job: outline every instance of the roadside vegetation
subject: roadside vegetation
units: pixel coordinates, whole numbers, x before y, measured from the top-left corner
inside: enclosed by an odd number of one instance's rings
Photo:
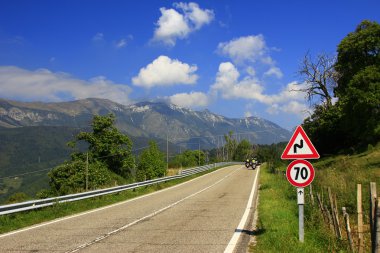
[[[322,159],[313,163],[316,173],[313,185],[313,193],[318,192],[326,197],[328,186],[336,196],[338,211],[342,217],[340,208],[345,206],[350,217],[351,228],[357,237],[357,201],[356,196],[357,184],[362,184],[363,208],[365,229],[364,234],[365,252],[370,252],[370,241],[368,229],[369,217],[369,182],[375,182],[379,190],[380,181],[380,27],[379,23],[364,20],[337,45],[337,55],[321,54],[314,58],[307,52],[300,66],[299,74],[304,80],[304,87],[298,91],[305,93],[310,103],[314,106],[314,110],[310,117],[306,118],[302,125],[320,154]],[[286,180],[285,171],[288,163],[279,160],[283,149],[278,149],[278,145],[273,145],[263,153],[266,163],[261,172],[260,181],[259,219],[254,234],[256,242],[250,245],[250,250],[256,252],[350,252],[344,230],[342,239],[337,239],[329,227],[325,222],[316,202],[314,205],[306,198],[305,213],[305,243],[298,242],[298,209],[295,188]],[[357,242],[354,237],[354,247],[357,251]]]

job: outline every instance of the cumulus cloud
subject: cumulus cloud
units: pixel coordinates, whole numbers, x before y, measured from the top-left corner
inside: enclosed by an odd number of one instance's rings
[[[290,101],[290,102],[282,104],[281,105],[276,103],[269,106],[266,111],[270,114],[271,114],[275,115],[284,112],[282,113],[294,114],[298,116],[299,118],[304,119],[311,114],[311,110],[306,104],[296,101]]]
[[[138,76],[133,77],[132,81],[134,85],[146,88],[151,88],[157,86],[172,86],[178,84],[195,84],[198,78],[198,77],[195,73],[198,67],[195,65],[190,66],[189,64],[180,62],[179,60],[173,59],[166,56],[160,56],[145,67],[140,69]]]
[[[239,37],[227,42],[222,42],[218,44],[217,51],[219,54],[227,57],[231,59],[234,64],[239,65],[244,65],[253,64],[256,66],[260,66],[260,69],[268,69],[264,72],[264,76],[273,76],[279,79],[283,77],[283,73],[276,65],[276,63],[269,54],[271,50],[267,47],[263,34],[254,35]]]
[[[264,76],[274,76],[280,79],[283,77],[283,73],[282,72],[278,67],[273,66],[271,67],[270,68],[270,69],[264,73]]]
[[[227,56],[232,59],[234,63],[240,64],[246,61],[254,62],[263,57],[266,53],[267,49],[265,41],[263,35],[260,34],[256,36],[253,35],[239,38],[226,42],[219,43],[218,48],[218,52],[223,55]]]
[[[130,100],[128,97],[131,91],[129,86],[122,84],[116,84],[102,76],[93,78],[87,81],[85,80],[77,79],[66,73],[60,72],[52,72],[46,69],[40,69],[32,71],[12,66],[4,66],[0,68],[0,94],[5,97],[13,99],[21,99],[31,101],[41,100],[42,101],[62,101],[70,99],[82,99],[91,97],[109,99],[124,104],[129,104]]]
[[[156,28],[154,32],[153,41],[161,42],[169,46],[174,46],[177,39],[182,39],[187,38],[189,34],[199,29],[203,26],[210,23],[214,19],[214,14],[212,10],[205,9],[201,9],[197,3],[189,2],[191,3],[174,3],[173,5],[175,9],[171,8],[169,9],[163,8],[165,7],[160,8],[161,15],[159,19],[156,24]]]
[[[211,87],[211,93],[215,96],[219,95],[226,99],[247,99],[257,101],[268,106],[267,112],[273,114],[277,113],[278,111],[282,111],[288,113],[298,114],[299,111],[303,111],[308,107],[302,103],[305,99],[304,93],[296,91],[305,88],[305,84],[300,84],[296,82],[291,82],[279,92],[275,94],[265,94],[263,86],[258,79],[252,76],[248,76],[241,78],[238,69],[230,62],[225,62],[220,64],[215,82]]]
[[[205,107],[210,103],[209,98],[206,93],[200,92],[192,92],[188,93],[180,93],[173,95],[168,98],[170,103],[183,107],[192,108]]]

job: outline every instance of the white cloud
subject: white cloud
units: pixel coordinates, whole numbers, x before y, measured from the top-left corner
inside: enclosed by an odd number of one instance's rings
[[[311,109],[304,103],[303,103],[296,101],[291,101],[281,105],[277,104],[276,103],[269,106],[266,111],[271,114],[276,115],[282,112],[283,113],[293,114],[298,116],[299,118],[304,119],[311,114]]]
[[[75,78],[66,73],[60,72],[52,72],[46,69],[40,69],[32,71],[12,66],[4,66],[0,68],[0,93],[4,97],[15,99],[21,99],[31,101],[41,100],[42,101],[63,101],[69,99],[82,99],[91,97],[108,99],[125,104],[129,104],[130,100],[128,97],[131,91],[129,86],[122,84],[116,84],[102,76],[96,77],[89,80],[88,81]]]
[[[271,67],[270,68],[270,69],[264,73],[264,76],[274,76],[280,79],[283,77],[283,73],[282,72],[278,67],[273,66]]]
[[[179,106],[189,108],[193,108],[204,107],[208,105],[210,101],[209,100],[208,95],[202,92],[191,92],[189,93],[180,93],[170,96],[169,99],[170,103],[172,103]]]
[[[118,41],[117,41],[115,46],[117,46],[115,47],[119,49],[125,47],[127,44],[127,39],[122,39]]]
[[[177,39],[182,39],[187,38],[190,33],[200,29],[203,26],[210,23],[214,19],[214,14],[212,10],[204,9],[199,8],[198,4],[190,2],[191,3],[174,3],[174,7],[178,10],[172,9],[160,8],[161,15],[159,19],[156,24],[156,28],[154,32],[153,41],[163,42],[165,44],[169,46],[174,46]],[[182,13],[178,12],[181,11]]]
[[[94,41],[100,41],[104,40],[104,34],[99,32],[91,39]]]
[[[290,83],[276,94],[264,94],[264,88],[256,77],[246,76],[240,79],[240,74],[236,67],[230,62],[225,62],[220,64],[218,73],[217,73],[215,82],[211,87],[211,93],[215,96],[221,95],[225,99],[244,99],[257,101],[268,106],[267,112],[271,114],[276,114],[280,112],[299,115],[303,119],[309,110],[308,106],[305,103],[305,94],[296,90],[304,89],[306,84],[300,84],[296,82],[292,82]]]
[[[213,10],[206,9],[202,10],[197,3],[191,2],[187,4],[188,3],[179,2],[181,3],[174,3],[174,5],[177,9],[181,9],[184,13],[184,16],[188,24],[192,25],[194,27],[193,29],[197,30],[201,28],[202,26],[210,23],[214,18],[214,14]]]
[[[283,73],[276,65],[276,63],[269,54],[271,50],[267,47],[263,34],[253,35],[240,37],[227,42],[223,42],[218,44],[217,52],[221,55],[226,56],[230,58],[234,64],[239,65],[243,65],[252,64],[259,69],[268,69],[264,72],[264,76],[273,76],[279,79],[283,77]],[[247,71],[250,75],[249,71],[253,69],[248,69],[252,66],[247,67]]]
[[[190,66],[189,64],[183,63],[178,60],[174,59],[174,60],[166,56],[160,56],[145,67],[140,69],[138,76],[133,77],[132,81],[134,85],[146,88],[151,88],[157,86],[172,86],[178,84],[195,84],[198,78],[198,77],[195,73],[198,67],[195,65]]]
[[[223,55],[227,56],[234,61],[233,62],[237,64],[241,64],[247,61],[254,62],[261,58],[265,56],[267,49],[265,41],[263,35],[260,34],[256,36],[253,35],[234,39],[228,42],[219,43],[218,48],[218,52]]]
[[[249,99],[253,99],[260,102],[268,105],[270,104],[284,102],[289,101],[289,99],[302,101],[304,98],[304,93],[297,91],[298,90],[304,88],[305,84],[299,84],[295,82],[290,83],[281,91],[277,94],[264,94],[264,87],[260,83],[260,81],[256,78],[251,76],[247,76],[240,80],[239,79],[240,74],[236,67],[230,62],[225,62],[220,64],[215,83],[212,85],[211,89],[213,94],[217,93],[222,95],[223,98],[230,99],[236,99],[240,98]]]

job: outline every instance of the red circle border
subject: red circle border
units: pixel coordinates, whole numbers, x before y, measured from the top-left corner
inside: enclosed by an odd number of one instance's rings
[[[294,186],[297,187],[306,187],[311,184],[314,179],[315,175],[315,171],[314,168],[311,163],[305,160],[294,160],[288,165],[286,173],[287,180]],[[297,163],[301,163],[305,165],[309,168],[311,175],[310,177],[306,182],[302,183],[298,183],[293,180],[292,179],[290,176],[290,171],[294,164],[296,164]]]

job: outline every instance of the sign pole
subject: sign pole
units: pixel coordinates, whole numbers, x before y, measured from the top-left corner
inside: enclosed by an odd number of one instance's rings
[[[297,203],[299,207],[299,240],[300,242],[304,242],[304,188],[297,188]]]

